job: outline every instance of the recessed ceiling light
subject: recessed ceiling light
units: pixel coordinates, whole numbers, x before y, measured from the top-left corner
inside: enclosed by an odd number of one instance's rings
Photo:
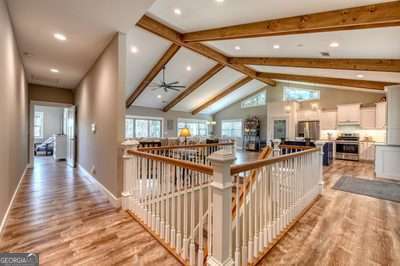
[[[362,74],[357,74],[357,76],[356,74],[357,78],[363,78],[365,76]]]
[[[62,41],[66,41],[67,37],[66,39],[66,36],[60,33],[56,33],[53,35],[55,39]]]
[[[214,0],[219,3],[220,3],[224,2],[224,0]]]
[[[303,47],[304,45],[300,43],[296,45],[298,46],[296,47]]]
[[[339,43],[337,42],[332,42],[332,44],[331,42],[329,46],[333,48],[339,47]]]
[[[162,95],[157,95],[157,98],[161,99],[162,97]]]
[[[182,13],[180,9],[179,8],[175,8],[174,11],[175,14],[177,15],[181,15]]]
[[[190,65],[186,67],[186,69],[187,71],[191,71],[192,69]]]
[[[279,49],[280,47],[280,45],[278,44],[274,44],[273,47],[275,49]]]
[[[235,46],[234,49],[236,50],[240,50],[242,48],[239,46]]]
[[[134,54],[138,53],[138,48],[135,46],[131,46],[131,53],[135,53]]]
[[[59,70],[54,68],[51,68],[50,71],[54,73],[59,73]]]

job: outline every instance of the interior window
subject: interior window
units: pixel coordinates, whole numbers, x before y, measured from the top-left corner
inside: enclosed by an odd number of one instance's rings
[[[316,100],[320,99],[320,91],[318,90],[303,89],[299,88],[289,87],[284,87],[284,96],[283,100],[286,101],[301,101],[312,100]]]
[[[240,120],[222,120],[221,123],[221,136],[223,137],[227,137],[240,138],[242,135],[242,121]]]
[[[125,138],[160,138],[162,135],[162,120],[158,119],[138,117],[132,117],[130,116],[125,118]]]
[[[34,115],[34,138],[43,138],[43,128],[44,118],[44,114],[45,113],[36,111]]]
[[[266,104],[266,94],[265,90],[247,98],[241,102],[241,108],[247,108],[252,107],[261,106]]]
[[[208,128],[207,120],[189,119],[185,119],[179,118],[177,123],[178,127],[178,136],[181,129],[187,127],[190,131],[192,136],[198,136],[207,137],[208,135]]]

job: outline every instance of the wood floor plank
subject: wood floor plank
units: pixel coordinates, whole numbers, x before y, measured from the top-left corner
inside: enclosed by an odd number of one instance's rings
[[[0,239],[0,252],[38,252],[41,265],[131,265],[135,254],[139,253],[139,258],[147,265],[161,264],[166,265],[182,265],[147,232],[124,211],[114,208],[94,185],[79,172],[68,167],[62,162],[56,163],[44,157],[35,162],[35,168],[28,171],[22,183],[9,217],[7,225]]]
[[[345,175],[375,180],[373,165],[368,163],[344,161],[335,161],[331,166],[324,168],[324,174],[325,188],[322,196],[288,233],[261,261],[258,265],[352,265],[356,266],[363,265],[400,265],[400,204],[392,202],[336,190],[331,188],[342,175]]]

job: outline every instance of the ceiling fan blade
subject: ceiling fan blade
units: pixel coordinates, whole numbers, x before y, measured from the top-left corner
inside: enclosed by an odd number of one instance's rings
[[[167,87],[174,88],[185,88],[185,86],[181,85],[172,85],[174,86],[169,86]]]
[[[168,91],[167,87],[165,87],[163,88],[166,93],[168,92]]]
[[[170,87],[167,89],[175,91],[180,92],[180,90],[176,88],[172,87]]]
[[[160,89],[160,87],[156,87],[152,88],[152,92],[153,91]]]
[[[168,85],[171,86],[169,85],[174,85],[179,83],[179,81],[174,81],[176,82],[171,82],[166,84]]]

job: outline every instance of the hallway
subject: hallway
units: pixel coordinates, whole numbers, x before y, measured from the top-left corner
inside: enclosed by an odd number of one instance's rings
[[[21,186],[11,210],[8,222],[0,241],[0,250],[12,252],[32,252],[39,253],[40,265],[132,265],[134,255],[137,251],[144,265],[179,265],[175,258],[171,255],[138,224],[128,214],[113,207],[101,192],[77,171],[69,167],[63,162],[55,163],[52,159],[44,157],[38,157],[34,169],[28,171],[22,182]]]

